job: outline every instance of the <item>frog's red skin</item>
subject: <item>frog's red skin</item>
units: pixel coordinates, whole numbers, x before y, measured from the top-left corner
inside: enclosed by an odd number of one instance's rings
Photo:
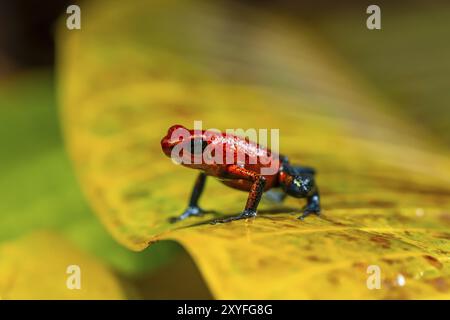
[[[196,155],[191,152],[180,152],[181,165],[202,171],[197,179],[187,211],[177,220],[181,220],[188,216],[201,214],[201,210],[198,206],[197,202],[204,188],[206,176],[212,176],[231,188],[250,192],[244,212],[236,218],[228,219],[227,221],[256,216],[256,209],[260,200],[262,193],[271,189],[285,186],[293,178],[282,169],[289,165],[285,156],[274,153],[269,149],[246,139],[233,135],[203,130],[189,130],[179,125],[175,125],[168,129],[167,135],[161,141],[162,150],[168,157],[172,157],[172,152],[176,145],[188,147],[190,151],[191,141],[204,141],[204,146],[216,147],[223,150],[223,155],[218,162],[206,163],[202,161],[194,163]],[[263,168],[271,168],[271,174],[261,174]],[[238,161],[238,156],[240,160],[245,156],[245,161]],[[204,153],[197,155],[202,159]],[[182,132],[182,136],[173,133]],[[313,213],[319,213],[317,208]],[[310,174],[312,169],[308,169]]]
[[[276,174],[270,175],[262,175],[266,181],[264,191],[279,186],[278,176],[280,164],[279,157],[268,149],[250,141],[234,135],[228,135],[224,133],[215,133],[214,140],[211,141],[211,133],[205,130],[200,131],[188,130],[191,139],[201,138],[208,141],[208,144],[213,145],[221,144],[223,149],[223,155],[221,163],[205,164],[207,163],[198,164],[194,164],[194,157],[189,157],[190,163],[181,162],[182,165],[190,168],[202,170],[206,175],[215,177],[224,184],[230,187],[244,191],[250,191],[252,186],[252,181],[242,179],[243,174],[241,168],[243,168],[258,175],[263,167],[273,167]],[[180,142],[171,140],[171,135],[174,130],[172,127],[167,136],[162,139],[161,143],[164,153],[170,157],[173,147]],[[238,168],[234,166],[238,163],[238,151],[242,152],[246,158],[244,163]],[[233,163],[226,164],[226,154],[233,155]],[[251,164],[247,157],[255,156],[256,163]]]

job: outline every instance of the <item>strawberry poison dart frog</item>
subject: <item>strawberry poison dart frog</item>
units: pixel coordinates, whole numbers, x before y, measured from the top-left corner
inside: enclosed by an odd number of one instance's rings
[[[271,150],[256,143],[235,135],[205,130],[189,130],[180,125],[173,125],[161,141],[162,151],[175,162],[184,166],[201,171],[200,172],[194,185],[187,209],[178,217],[171,221],[179,221],[192,216],[199,216],[206,212],[199,207],[199,199],[204,189],[206,180],[208,176],[214,177],[224,184],[232,188],[250,192],[244,209],[242,213],[234,217],[214,221],[218,222],[226,222],[254,217],[257,215],[257,208],[263,193],[271,189],[277,188],[282,190],[278,200],[282,201],[287,195],[297,198],[306,198],[307,204],[302,210],[301,219],[312,213],[319,215],[320,211],[320,200],[319,193],[315,180],[315,170],[308,167],[291,165],[286,157],[272,152]]]

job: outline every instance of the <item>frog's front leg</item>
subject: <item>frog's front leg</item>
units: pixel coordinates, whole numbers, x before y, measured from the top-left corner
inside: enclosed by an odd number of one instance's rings
[[[309,215],[312,214],[320,215],[321,208],[320,203],[320,197],[318,188],[314,177],[315,173],[315,169],[308,167],[292,165],[288,163],[284,163],[284,168],[290,175],[295,175],[297,180],[299,184],[308,186],[308,190],[305,190],[307,203],[302,209],[302,214],[298,218],[302,220]],[[310,181],[310,184],[305,184],[302,182],[306,180]]]
[[[321,209],[320,204],[320,197],[319,192],[317,186],[314,186],[314,188],[312,192],[307,198],[307,202],[306,206],[302,209],[303,213],[302,215],[298,217],[301,221],[302,220],[307,216],[311,214],[321,215],[320,214]]]
[[[191,216],[200,216],[204,214],[205,210],[201,209],[198,204],[199,199],[204,189],[205,184],[206,180],[206,174],[202,172],[198,176],[195,183],[194,187],[192,191],[188,206],[185,210],[180,216],[176,217],[170,219],[171,222],[181,221]]]
[[[238,179],[242,179],[252,181],[252,185],[250,191],[244,210],[241,214],[237,216],[224,219],[216,220],[212,223],[219,223],[228,222],[236,220],[249,218],[257,216],[257,208],[262,196],[266,182],[265,177],[239,166],[235,165],[232,165],[227,168],[227,172],[232,176]]]

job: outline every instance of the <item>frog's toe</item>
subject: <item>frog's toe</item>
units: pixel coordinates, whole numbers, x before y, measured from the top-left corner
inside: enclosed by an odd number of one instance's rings
[[[299,216],[298,219],[303,220],[309,215],[312,214],[320,215],[320,207],[314,204],[310,205],[308,205],[303,208],[302,211],[303,211],[302,215]]]
[[[249,218],[256,217],[257,213],[256,210],[247,209],[245,210],[236,218],[240,219],[244,219]]]
[[[189,217],[194,216],[200,217],[204,215],[206,212],[206,211],[197,206],[189,206],[181,215],[177,217],[173,217],[169,218],[170,223],[174,223],[178,221],[181,221]]]
[[[225,223],[237,220],[246,219],[254,217],[256,217],[257,213],[255,210],[247,209],[240,214],[240,215],[232,217],[221,219],[217,219],[211,222],[211,224],[224,223]]]

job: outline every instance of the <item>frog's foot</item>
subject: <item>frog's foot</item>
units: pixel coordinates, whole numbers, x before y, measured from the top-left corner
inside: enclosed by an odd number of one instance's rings
[[[200,217],[204,215],[205,213],[209,213],[213,211],[206,211],[197,206],[188,206],[186,210],[179,216],[170,218],[169,220],[171,223],[175,223],[175,222],[184,220],[189,217],[193,216]]]
[[[246,219],[256,217],[257,213],[256,214],[256,210],[246,209],[239,215],[234,217],[232,217],[221,219],[217,219],[211,222],[211,224],[224,223],[225,223],[237,220]]]
[[[309,215],[312,214],[320,215],[320,206],[316,203],[309,203],[311,204],[307,204],[302,210],[303,214],[298,217],[298,219],[303,220]]]

